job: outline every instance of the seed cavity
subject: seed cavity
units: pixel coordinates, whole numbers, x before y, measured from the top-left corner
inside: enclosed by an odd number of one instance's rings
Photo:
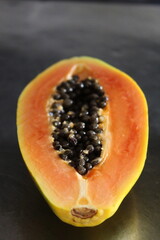
[[[48,114],[50,122],[51,122],[53,127],[53,131],[51,135],[53,139],[53,143],[52,144],[54,149],[57,150],[60,157],[62,159],[71,166],[75,168],[77,172],[81,175],[85,175],[89,171],[95,166],[100,163],[102,159],[101,154],[103,149],[102,142],[103,127],[104,117],[102,114],[102,110],[107,106],[108,98],[105,94],[103,87],[99,84],[98,80],[96,80],[90,77],[80,81],[78,75],[73,75],[70,79],[62,82],[57,86],[51,98]],[[73,214],[78,214],[75,209]],[[88,212],[87,208],[85,211]]]

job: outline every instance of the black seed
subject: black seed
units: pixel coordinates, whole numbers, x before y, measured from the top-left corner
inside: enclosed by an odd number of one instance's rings
[[[61,103],[54,102],[51,107],[53,108],[57,108],[62,105],[61,104]]]
[[[80,82],[78,86],[81,90],[82,89],[84,88],[84,83],[82,82]]]
[[[73,104],[73,100],[69,99],[65,99],[63,103],[63,104],[65,107],[69,107]]]
[[[76,85],[76,83],[73,79],[69,79],[71,80],[68,80],[69,85],[73,87],[77,86]]]
[[[88,115],[90,113],[86,110],[82,110],[79,115],[80,117],[83,116]]]
[[[62,98],[66,100],[70,99],[70,96],[68,94],[64,93],[60,95],[62,96]]]
[[[70,98],[73,99],[76,97],[76,93],[75,92],[71,92],[70,94]]]
[[[88,145],[92,145],[90,140],[88,139],[89,140],[85,142],[85,146],[87,147]]]
[[[90,154],[89,155],[90,162],[94,159],[96,158],[96,154],[94,152]]]
[[[95,114],[90,117],[90,122],[93,123],[98,123],[99,121],[98,117],[94,117],[97,115]]]
[[[108,101],[108,97],[107,96],[103,96],[103,98],[102,96],[100,100],[104,102],[107,102]]]
[[[79,164],[80,166],[84,166],[85,164],[85,160],[83,159],[79,159]]]
[[[53,97],[56,101],[57,100],[61,99],[61,95],[58,93],[57,93],[53,95]]]
[[[90,151],[88,152],[90,153],[94,151],[94,146],[92,145],[88,145],[86,148],[86,150]]]
[[[80,159],[82,159],[86,162],[90,161],[89,160],[89,159],[85,153],[84,155],[83,151],[80,155]]]
[[[53,116],[55,117],[59,117],[61,114],[59,110],[57,109],[55,109],[51,112],[53,112]]]
[[[105,94],[104,90],[102,90],[98,92],[99,96],[104,96]]]
[[[86,168],[80,165],[77,167],[77,169],[78,173],[82,175],[86,174],[87,170],[86,172]]]
[[[78,143],[78,145],[76,147],[76,152],[81,152],[83,148],[83,144],[82,143]]]
[[[67,89],[65,88],[60,88],[60,90],[59,90],[61,94],[63,94],[67,92]]]
[[[92,137],[96,135],[95,131],[91,130],[90,129],[87,133],[88,138],[89,137]]]
[[[81,117],[82,121],[87,122],[91,119],[90,118],[88,115],[82,115]]]
[[[104,131],[100,128],[96,128],[98,129],[95,129],[95,132],[99,134],[103,132]]]
[[[68,142],[64,140],[61,142],[63,148],[66,149],[69,147],[69,142]]]
[[[56,141],[58,138],[59,133],[54,132],[53,131],[52,136]]]
[[[100,152],[102,149],[101,145],[99,145],[95,147],[95,151],[98,152]]]
[[[86,134],[86,132],[84,131],[79,131],[79,133],[81,136],[85,136]]]
[[[67,149],[66,148],[65,153],[68,157],[72,157],[73,155],[73,151],[71,149]]]
[[[68,156],[64,153],[59,154],[59,156],[64,160],[68,160]]]
[[[98,124],[94,123],[92,124],[90,124],[89,129],[94,130],[98,128]]]
[[[71,160],[69,163],[69,165],[75,168],[76,166],[75,162]]]
[[[83,81],[85,87],[89,87],[92,86],[92,82],[88,79],[87,79]]]
[[[91,166],[94,166],[100,163],[101,162],[101,158],[97,158],[93,159],[90,163],[93,165]]]
[[[75,146],[76,144],[77,146],[77,142],[78,142],[74,134],[70,134],[68,138],[70,143]]]
[[[60,127],[61,126],[61,122],[60,121],[57,121],[53,122],[53,125],[56,127]]]
[[[70,116],[67,114],[63,114],[61,118],[62,120],[62,121],[70,119]]]
[[[98,106],[101,108],[102,108],[106,107],[107,104],[104,100],[103,102],[99,102]]]
[[[76,83],[79,79],[79,76],[77,75],[73,75],[72,78]]]
[[[81,140],[81,135],[80,134],[76,134],[75,136],[78,141]]]
[[[89,104],[92,108],[92,106],[97,106],[97,101],[95,100],[91,100],[89,103]]]
[[[85,111],[89,109],[87,108],[89,108],[87,104],[84,104],[83,106],[82,104],[81,111]]]
[[[70,95],[71,92],[73,92],[73,87],[69,86],[67,89],[67,91]]]
[[[89,79],[92,84],[92,85],[96,84],[96,80],[93,78],[91,78]]]
[[[98,138],[97,140],[93,140],[92,143],[95,147],[101,144],[101,142]]]
[[[99,92],[97,93],[101,93],[103,91],[103,87],[97,83],[94,85],[94,88]]]
[[[92,113],[97,113],[99,109],[97,106],[92,106],[90,110],[91,113],[94,114]]]
[[[89,139],[92,143],[93,140],[95,140],[99,139],[97,135],[92,135],[94,136],[90,136]]]
[[[91,170],[92,168],[92,164],[88,162],[87,164],[86,162],[86,168],[87,170]]]
[[[82,138],[82,139],[84,143],[85,145],[85,143],[88,139],[88,136],[84,135]]]
[[[55,141],[54,140],[53,145],[56,150],[61,150],[62,148],[62,147],[59,142],[60,141]]]
[[[98,99],[100,97],[96,94],[94,93],[90,95],[89,98],[90,99]]]
[[[77,130],[81,130],[85,128],[85,123],[83,122],[78,122],[75,127],[76,127]]]

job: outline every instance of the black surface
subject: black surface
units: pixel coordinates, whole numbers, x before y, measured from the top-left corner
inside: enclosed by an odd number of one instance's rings
[[[160,234],[160,134],[160,16],[160,7],[137,5],[118,5],[67,3],[31,2],[0,2],[0,107],[1,111],[0,120],[0,234],[0,240],[23,240],[80,239],[111,240],[115,239],[122,240],[160,240]],[[35,186],[24,164],[18,147],[15,124],[17,99],[24,86],[41,71],[58,60],[77,55],[87,55],[99,58],[117,67],[131,75],[141,87],[146,95],[149,104],[150,122],[150,136],[148,156],[144,170],[138,182],[123,202],[116,214],[99,226],[92,228],[76,228],[61,222],[52,212]]]

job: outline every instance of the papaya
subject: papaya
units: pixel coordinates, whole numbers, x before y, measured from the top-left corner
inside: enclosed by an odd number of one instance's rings
[[[19,97],[17,109],[17,127],[19,146],[26,165],[43,195],[54,212],[61,220],[69,224],[82,227],[98,225],[110,217],[116,212],[122,201],[129,192],[139,177],[143,169],[146,157],[148,140],[148,112],[146,99],[142,91],[135,81],[125,73],[106,63],[98,59],[89,57],[81,56],[63,60],[53,65],[41,73],[27,85]]]

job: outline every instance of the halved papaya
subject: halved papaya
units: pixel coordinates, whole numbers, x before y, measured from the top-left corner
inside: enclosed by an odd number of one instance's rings
[[[144,166],[146,156],[148,139],[148,113],[146,100],[144,94],[134,80],[126,74],[102,61],[91,57],[75,57],[58,62],[40,74],[27,86],[19,97],[17,115],[17,124],[19,145],[25,162],[29,170],[47,201],[57,216],[64,222],[77,226],[94,226],[99,224],[114,214],[123,200],[135,183],[140,175]],[[74,135],[77,139],[76,140],[70,139]],[[83,114],[84,121],[80,120]],[[61,125],[65,124],[65,130]],[[86,138],[81,136],[88,134]],[[72,121],[68,120],[72,116]],[[70,156],[65,154],[67,151]],[[64,137],[67,131],[68,135]]]

